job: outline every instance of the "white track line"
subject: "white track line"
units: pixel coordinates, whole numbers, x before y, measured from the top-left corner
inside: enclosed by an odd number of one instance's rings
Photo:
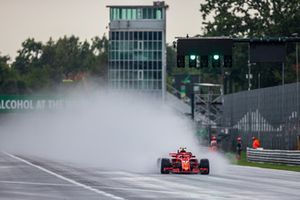
[[[127,200],[123,198],[97,189],[87,185],[83,184],[71,179],[58,174],[42,167],[32,163],[26,160],[11,154],[4,152],[7,155],[15,159],[25,163],[40,170],[52,175],[56,177],[66,181],[75,185],[83,188],[94,192],[101,195],[112,198],[112,199],[123,200]]]
[[[48,183],[34,182],[30,182],[14,181],[4,181],[0,180],[0,183],[10,184],[14,184],[29,185],[37,185],[52,186],[61,186],[72,187],[76,187],[72,184],[73,185],[69,184],[62,184]]]

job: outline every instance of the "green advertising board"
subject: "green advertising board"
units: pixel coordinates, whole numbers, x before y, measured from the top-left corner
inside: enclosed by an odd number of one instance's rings
[[[16,112],[37,111],[50,110],[57,109],[61,109],[65,107],[65,101],[62,97],[50,96],[45,96],[17,95],[0,95],[0,112]]]

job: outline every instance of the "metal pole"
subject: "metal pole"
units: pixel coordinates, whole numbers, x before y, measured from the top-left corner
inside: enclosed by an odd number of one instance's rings
[[[250,55],[250,43],[248,43],[248,89],[250,92],[251,88],[251,82],[250,78],[251,74],[251,70]]]
[[[222,93],[225,94],[225,90],[224,79],[225,74],[224,71],[224,55],[222,60],[221,58],[221,66],[222,80]]]
[[[259,114],[263,112],[260,111],[260,106],[261,96],[261,92],[262,91],[258,90],[258,94],[259,92],[258,97],[258,112]],[[259,117],[258,123],[258,127],[259,135],[262,130],[261,127],[261,121]],[[259,72],[258,74],[258,89],[260,89],[260,78],[261,74]]]
[[[285,64],[286,63],[282,62],[282,85],[284,85],[285,81]]]
[[[296,42],[296,68],[297,78],[297,82],[299,82],[299,76],[298,71],[299,73],[299,68],[298,63],[299,65],[298,61],[299,63],[298,58],[298,42]]]
[[[299,116],[299,70],[298,55],[298,42],[296,42],[296,75],[297,79],[296,88],[297,89],[296,93],[297,111],[297,117],[296,115],[297,123],[297,135],[299,135],[300,128],[299,125],[300,127]],[[297,136],[299,137],[300,137],[300,136]]]
[[[207,95],[208,99],[207,104],[207,109],[208,115],[207,113],[208,127],[208,135],[209,139],[208,140],[210,146],[210,144],[212,135],[211,134],[211,126],[210,115],[210,111],[211,107],[210,109],[211,103],[211,91],[209,87],[208,96]]]
[[[260,76],[261,76],[259,72],[258,77],[258,89],[260,89]]]
[[[285,93],[284,88],[285,87],[284,84],[285,83],[284,76],[285,76],[284,73],[285,69],[284,71],[284,62],[282,62],[282,86],[281,95],[282,93],[281,98],[281,124],[285,126],[284,127],[282,131],[282,136],[283,134],[284,138],[286,138],[286,127],[285,129],[286,124],[284,120],[284,91]],[[284,148],[287,148],[288,145],[285,139],[285,146]]]
[[[191,114],[192,120],[194,120],[195,114],[195,91],[193,91],[191,95]]]

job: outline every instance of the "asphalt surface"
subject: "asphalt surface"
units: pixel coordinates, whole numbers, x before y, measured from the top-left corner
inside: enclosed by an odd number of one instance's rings
[[[20,200],[35,200],[39,199],[47,200],[70,199],[74,200],[91,199],[106,199],[110,200],[117,199],[121,200],[124,199],[140,200],[147,199],[168,199],[185,200],[189,199],[220,200],[227,199],[252,200],[256,199],[263,200],[275,200],[279,199],[300,200],[300,173],[296,172],[245,167],[232,166],[223,174],[201,175],[163,175],[156,173],[135,173],[123,171],[114,171],[102,170],[95,168],[83,167],[73,164],[69,164],[23,156],[17,156],[0,153],[0,200],[8,199]]]

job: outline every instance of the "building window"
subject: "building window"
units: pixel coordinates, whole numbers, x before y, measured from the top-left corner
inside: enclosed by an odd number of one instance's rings
[[[157,50],[157,45],[158,47],[157,43],[158,42],[153,42],[153,50]]]
[[[144,36],[144,40],[148,40],[148,34],[147,33],[149,32],[143,32]]]
[[[122,12],[121,19],[124,20],[127,18],[127,13],[125,8],[121,9],[121,14]]]
[[[135,20],[137,19],[137,9],[132,9],[132,19]]]
[[[111,16],[111,20],[118,20],[122,19],[122,9],[118,8],[111,8],[110,13],[111,11],[111,15],[109,16]]]
[[[120,40],[124,40],[124,32],[119,32],[119,36]]]
[[[142,9],[143,19],[154,19],[161,20],[162,18],[162,9],[160,8],[144,8]]]
[[[158,36],[157,38],[157,32],[153,32],[153,40],[157,40]]]
[[[110,17],[111,21],[116,20],[128,20],[147,19],[153,19],[160,20],[163,18],[162,13],[162,8],[111,8],[110,11]]]
[[[158,50],[161,50],[162,48],[162,42],[158,42]]]
[[[133,32],[129,32],[129,40],[133,40]]]
[[[153,50],[153,47],[152,42],[148,42],[148,50]]]
[[[142,9],[137,9],[137,19],[142,19]]]
[[[151,19],[155,19],[154,16],[154,9],[152,8],[148,8],[148,18]]]
[[[147,13],[147,8],[143,8],[142,11],[143,15],[143,19],[149,19],[147,17],[148,11]]]
[[[152,33],[154,32],[149,32],[149,40],[153,40],[153,38]]]
[[[162,18],[162,9],[161,8],[157,8],[156,10],[155,8],[155,19],[161,20]]]
[[[134,32],[134,40],[138,40],[138,32]]]
[[[109,37],[110,35],[110,40],[115,40],[115,32],[110,32]]]
[[[162,40],[162,32],[158,32],[158,40]]]
[[[143,40],[143,32],[138,32],[138,38],[139,40]]]
[[[138,74],[137,78],[139,81],[144,80],[144,75],[143,70],[138,70],[137,73],[138,71],[137,76]]]
[[[126,9],[127,11],[127,18],[125,19],[129,20],[132,20],[132,14],[131,9]]]
[[[138,41],[138,48],[137,49],[142,51],[143,49],[143,41]]]

